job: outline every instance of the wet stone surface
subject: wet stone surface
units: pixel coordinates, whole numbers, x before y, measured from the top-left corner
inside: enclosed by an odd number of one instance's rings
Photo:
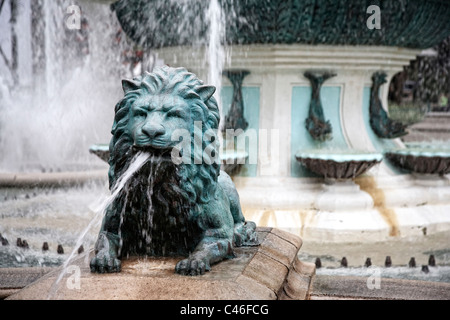
[[[161,299],[206,299],[210,300],[223,299],[259,299],[263,300],[274,299],[307,299],[315,271],[314,264],[305,264],[298,260],[298,251],[300,247],[292,243],[301,244],[301,239],[285,232],[269,228],[258,228],[258,236],[261,242],[260,246],[235,248],[236,258],[222,261],[214,265],[211,271],[199,276],[185,276],[174,273],[174,268],[180,258],[166,257],[153,258],[133,257],[122,260],[122,273],[99,274],[91,273],[85,259],[80,257],[73,262],[72,266],[79,267],[80,273],[80,284],[79,289],[70,289],[71,273],[64,274],[65,269],[55,270],[26,288],[9,297],[11,299]],[[59,285],[55,285],[57,277],[63,272]],[[269,252],[278,252],[270,257]]]

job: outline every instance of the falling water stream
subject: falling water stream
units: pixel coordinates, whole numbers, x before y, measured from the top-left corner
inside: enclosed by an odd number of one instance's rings
[[[211,0],[206,15],[210,19],[209,26],[208,56],[209,69],[208,80],[209,84],[216,86],[218,92],[220,92],[223,66],[225,57],[224,49],[222,45],[225,34],[225,21],[222,10],[218,0]]]
[[[77,252],[79,247],[86,244],[86,235],[93,229],[99,230],[98,229],[106,210],[123,190],[126,185],[133,176],[150,158],[150,154],[145,152],[138,152],[131,161],[127,170],[119,177],[112,190],[110,195],[99,202],[94,211],[95,215],[94,216],[86,228],[81,233],[76,242],[75,247],[72,251],[69,256],[63,264],[61,271],[50,291],[48,297],[50,300],[57,293],[61,280],[67,273],[67,269],[71,263],[73,263],[74,259],[78,257]],[[89,249],[85,254],[86,262],[89,257],[90,251]],[[153,188],[150,184],[149,189]],[[90,248],[92,246],[89,245],[86,247]]]

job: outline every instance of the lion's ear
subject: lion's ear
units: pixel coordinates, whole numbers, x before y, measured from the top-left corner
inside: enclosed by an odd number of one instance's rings
[[[130,91],[136,90],[139,88],[139,84],[137,81],[124,79],[123,81],[122,79],[122,86],[124,93],[126,93]]]
[[[203,101],[207,101],[208,100],[212,97],[216,90],[216,87],[214,86],[203,85],[205,86],[201,86],[196,90],[198,94],[202,99]]]

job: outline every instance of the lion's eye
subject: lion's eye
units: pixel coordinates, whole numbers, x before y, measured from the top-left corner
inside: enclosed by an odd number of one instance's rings
[[[171,117],[173,117],[184,118],[185,114],[182,110],[172,110],[168,112],[168,116]]]
[[[133,116],[137,118],[142,118],[140,117],[144,118],[148,115],[147,114],[145,111],[141,110],[136,110],[133,112]]]

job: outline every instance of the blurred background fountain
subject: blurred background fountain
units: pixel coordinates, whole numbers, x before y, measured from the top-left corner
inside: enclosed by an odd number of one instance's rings
[[[68,29],[67,24],[72,13],[66,11],[74,1],[2,1],[2,9],[0,19],[2,34],[1,88],[0,139],[0,170],[4,172],[29,172],[70,171],[90,169],[100,166],[98,162],[86,151],[90,145],[98,141],[109,140],[110,120],[113,116],[113,107],[121,95],[119,79],[139,72],[136,68],[142,52],[134,50],[134,45],[127,41],[118,23],[107,6],[86,1],[78,3],[82,9],[79,17],[80,29]]]
[[[363,192],[371,197],[371,208],[329,211],[318,208],[316,201],[323,191],[324,178],[298,161],[296,155],[304,151],[328,154],[328,160],[338,151],[347,155],[362,152],[376,155],[376,163],[387,150],[405,149],[416,143],[431,142],[419,127],[448,92],[448,78],[442,70],[448,70],[448,51],[450,5],[446,1],[381,3],[382,29],[368,30],[366,22],[370,15],[366,11],[370,1],[274,1],[202,0],[152,0],[90,1],[0,0],[0,232],[11,244],[0,248],[0,266],[55,265],[65,256],[54,253],[58,244],[62,244],[67,254],[74,247],[78,235],[94,216],[93,203],[107,193],[107,164],[89,151],[92,146],[108,142],[116,103],[122,95],[120,79],[130,78],[161,64],[185,67],[219,89],[215,93],[221,109],[221,128],[233,102],[233,84],[225,75],[230,71],[249,71],[241,85],[243,115],[248,125],[243,135],[248,143],[237,154],[246,161],[233,177],[239,192],[246,217],[261,226],[280,227],[303,237],[308,256],[333,254],[333,259],[344,254],[343,250],[357,243],[380,256],[386,255],[383,250],[395,250],[403,264],[408,254],[424,258],[433,251],[441,264],[449,264],[450,196],[447,172],[441,175],[438,186],[419,184],[414,176],[384,160],[361,175],[350,179]],[[379,104],[390,118],[404,123],[410,110],[416,111],[410,122],[410,135],[394,139],[379,138],[370,127],[371,77],[377,71],[385,71],[387,83],[380,86]],[[326,70],[336,74],[321,87],[320,96],[322,110],[332,129],[332,140],[319,141],[310,136],[305,126],[312,95],[311,83],[304,75],[307,70]],[[14,241],[20,237],[28,241],[30,249],[17,248]],[[50,242],[50,253],[42,253],[43,241]],[[429,68],[433,59],[438,59],[440,68]],[[443,95],[428,92],[424,87],[433,87]],[[408,100],[412,92],[423,100]],[[95,238],[98,230],[93,230],[87,245]],[[356,261],[359,253],[355,250],[349,260]],[[441,137],[441,145],[449,145],[445,135]],[[438,112],[445,112],[443,104]]]

